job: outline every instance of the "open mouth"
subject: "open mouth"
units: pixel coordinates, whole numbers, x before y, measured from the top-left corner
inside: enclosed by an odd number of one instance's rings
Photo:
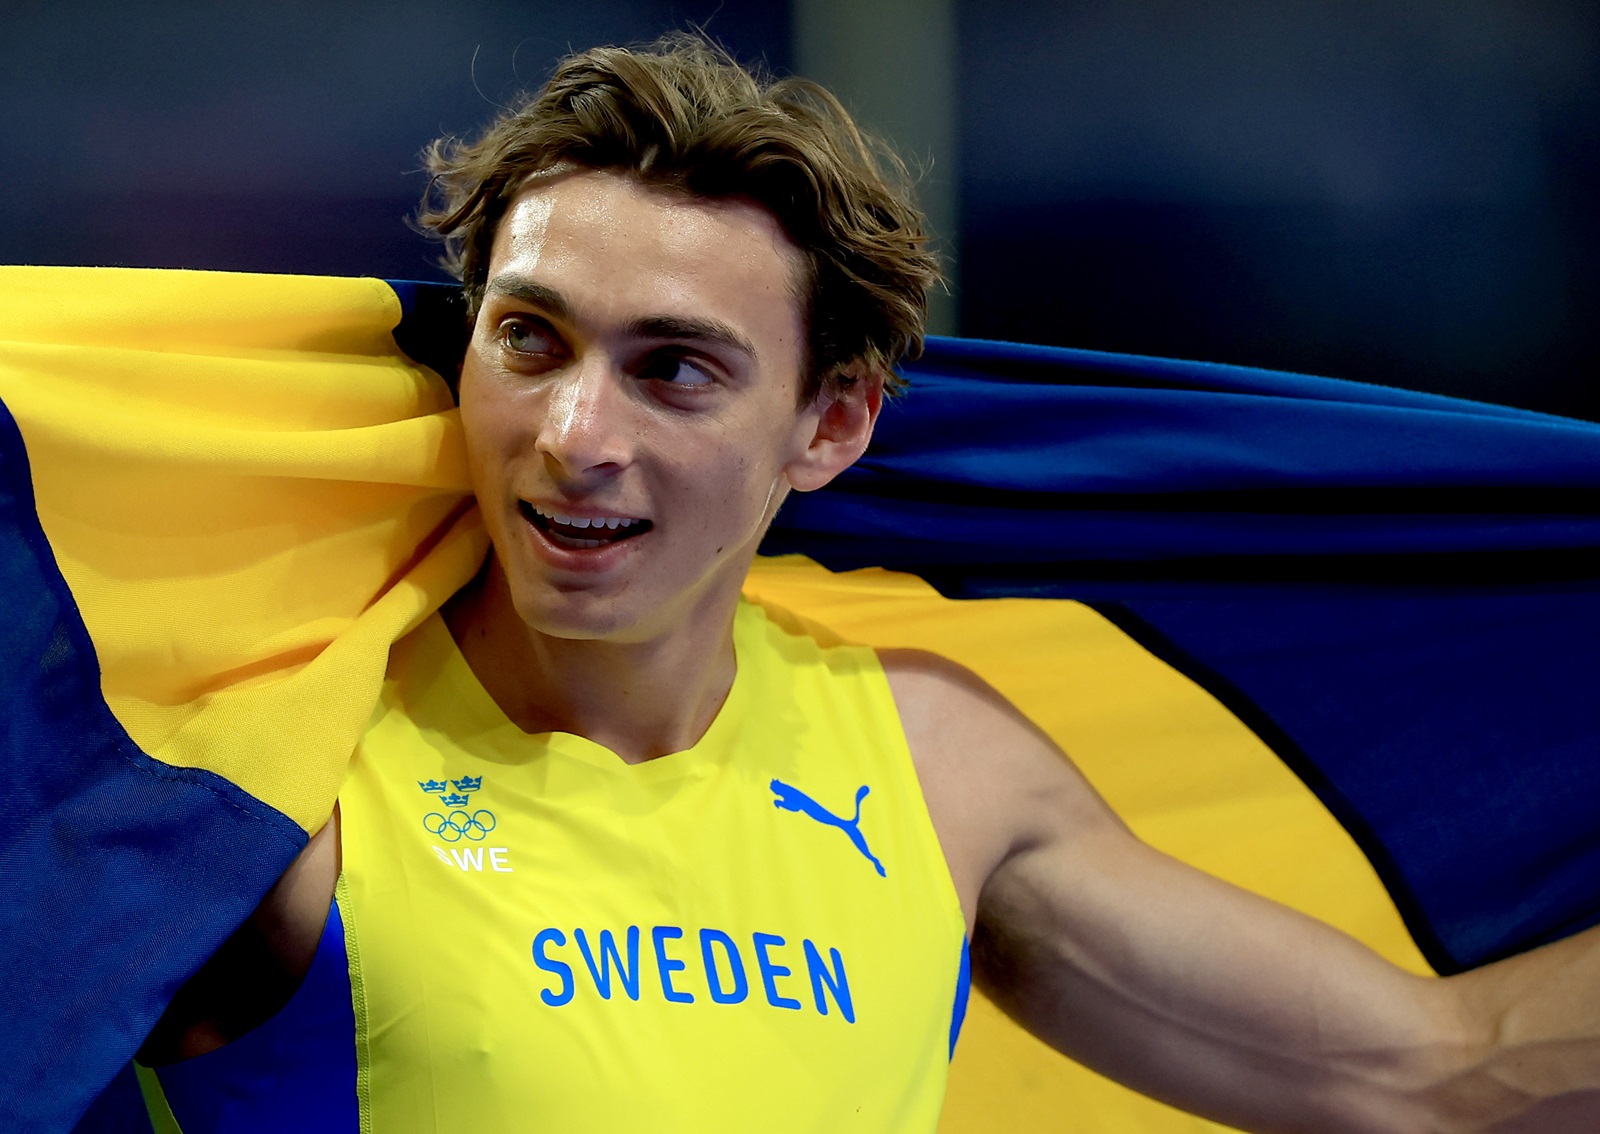
[[[555,512],[545,512],[526,501],[521,501],[518,506],[524,518],[544,535],[554,546],[569,550],[587,550],[605,547],[642,534],[653,526],[649,520],[614,517],[575,517]]]

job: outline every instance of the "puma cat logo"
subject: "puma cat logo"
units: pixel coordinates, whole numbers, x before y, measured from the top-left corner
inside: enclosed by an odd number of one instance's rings
[[[882,863],[872,854],[860,829],[861,803],[871,789],[865,784],[857,790],[855,801],[855,814],[849,821],[833,814],[800,790],[775,778],[769,784],[775,796],[775,807],[807,815],[820,823],[841,829],[860,853],[872,864],[880,876],[886,877],[886,871]]]

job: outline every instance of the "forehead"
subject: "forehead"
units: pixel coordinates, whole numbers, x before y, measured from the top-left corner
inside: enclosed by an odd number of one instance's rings
[[[511,277],[556,288],[576,309],[597,315],[714,315],[741,323],[795,335],[802,308],[803,258],[772,215],[756,204],[740,199],[704,199],[644,185],[631,177],[600,171],[577,171],[535,179],[517,196],[495,232],[487,278],[491,294],[498,278]]]

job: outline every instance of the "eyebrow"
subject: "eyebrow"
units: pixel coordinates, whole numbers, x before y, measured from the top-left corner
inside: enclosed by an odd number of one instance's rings
[[[752,343],[732,327],[717,320],[704,318],[662,315],[639,318],[630,323],[628,329],[630,333],[638,337],[704,342],[740,352],[752,359],[758,358],[758,352]]]
[[[726,323],[710,318],[673,315],[643,316],[627,324],[628,334],[637,337],[705,343],[737,351],[753,359],[760,355],[748,338]],[[576,321],[571,305],[561,293],[555,289],[520,276],[506,275],[490,280],[486,292],[520,301],[540,308],[553,317],[569,323]]]
[[[573,321],[571,307],[563,295],[555,289],[518,276],[499,276],[490,281],[486,288],[486,292],[515,299],[533,306],[537,306],[559,319],[569,322]]]

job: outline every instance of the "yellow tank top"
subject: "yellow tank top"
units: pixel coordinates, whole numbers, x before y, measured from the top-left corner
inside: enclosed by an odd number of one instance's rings
[[[710,729],[694,748],[634,766],[574,734],[527,735],[508,720],[477,681],[437,616],[396,647],[381,702],[340,796],[344,866],[338,889],[355,1000],[361,1128],[379,1134],[444,1131],[933,1131],[941,1104],[957,999],[965,1000],[964,922],[881,667],[870,648],[821,644],[745,602],[735,618],[736,682]]]

